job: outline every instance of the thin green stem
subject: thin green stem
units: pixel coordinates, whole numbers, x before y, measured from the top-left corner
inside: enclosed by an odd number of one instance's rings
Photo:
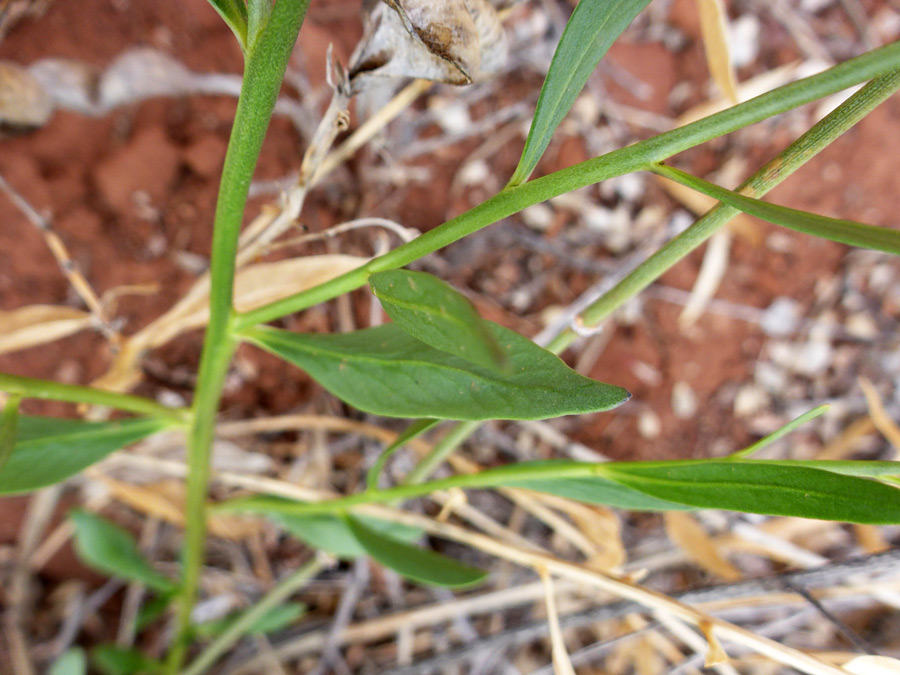
[[[541,479],[554,479],[596,477],[607,470],[605,465],[591,462],[573,462],[566,460],[551,460],[512,464],[472,474],[458,474],[425,483],[407,483],[386,489],[370,489],[337,499],[318,502],[297,502],[278,499],[253,497],[226,502],[214,507],[216,511],[231,512],[253,512],[258,505],[268,513],[281,513],[293,515],[311,515],[339,513],[351,508],[367,504],[388,503],[424,496],[440,490],[455,488],[491,488],[508,484],[514,484]]]
[[[87,387],[0,373],[0,390],[26,398],[60,401],[108,407],[150,417],[167,419],[179,424],[186,424],[189,420],[189,411],[185,409],[176,409],[167,407],[147,398]]]
[[[404,479],[403,484],[419,484],[426,480],[448,456],[454,452],[471,434],[481,426],[480,422],[470,422],[460,422],[446,434],[431,450],[422,460],[418,462]]]
[[[248,609],[200,653],[198,657],[183,671],[182,675],[200,675],[208,669],[231,647],[240,639],[247,634],[252,627],[270,611],[279,606],[304,586],[326,566],[320,558],[314,558],[279,582],[256,604]]]
[[[366,482],[369,489],[377,489],[379,479],[388,460],[401,448],[415,438],[426,432],[439,424],[443,420],[425,418],[414,422],[402,433],[397,437],[395,441],[382,451],[368,472]]]
[[[247,52],[245,72],[221,179],[214,224],[211,261],[210,318],[205,336],[192,412],[193,418],[188,437],[188,461],[190,469],[187,481],[186,522],[182,578],[176,622],[176,636],[166,664],[167,671],[172,675],[178,671],[184,658],[190,635],[190,618],[198,588],[205,549],[207,496],[210,470],[210,455],[214,434],[216,414],[229,365],[237,344],[233,328],[233,287],[238,238],[250,184],[288,61],[310,0],[282,0],[274,6],[271,16]]]
[[[679,128],[512,188],[507,188],[478,206],[355,270],[349,272],[321,285],[238,316],[235,327],[238,331],[282,317],[331,299],[365,284],[369,274],[403,266],[528,207],[562,194],[623,174],[641,170],[697,145],[900,68],[900,41],[852,59],[821,73],[778,88],[746,102]]]

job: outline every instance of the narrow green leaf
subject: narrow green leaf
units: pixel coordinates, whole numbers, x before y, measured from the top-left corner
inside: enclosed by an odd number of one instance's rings
[[[306,613],[307,607],[301,603],[284,603],[267,612],[256,621],[245,633],[251,635],[265,635],[279,631],[289,626]],[[198,638],[207,639],[216,638],[233,625],[242,616],[244,612],[236,612],[220,619],[202,623],[195,627],[195,633]]]
[[[301,515],[288,515],[277,512],[277,501],[272,509],[267,509],[264,502],[256,512],[264,515],[293,535],[315,549],[322,550],[339,558],[350,559],[366,555],[366,551],[361,545],[345,520],[337,515],[327,514]],[[365,516],[356,517],[369,529],[381,537],[401,543],[412,542],[418,539],[423,532],[419,529],[392,522]],[[279,501],[283,504],[289,502]]]
[[[758,463],[775,466],[812,468],[848,476],[889,479],[900,475],[900,462],[890,461],[858,460],[753,460]]]
[[[21,397],[16,395],[12,395],[8,399],[0,416],[0,471],[1,473],[12,453],[18,437],[19,406],[21,401]]]
[[[414,422],[387,447],[381,452],[367,474],[367,484],[368,488],[373,490],[378,489],[378,482],[387,461],[392,455],[410,441],[438,425],[443,420],[424,418]]]
[[[626,401],[630,395],[623,389],[586,378],[571,370],[556,356],[512,331],[491,323],[491,330],[508,355],[512,367],[509,376],[502,376],[420,342],[393,323],[352,333],[320,335],[297,334],[265,327],[252,329],[243,334],[246,339],[302,368],[337,397],[366,412],[392,417],[470,420],[505,419],[536,419],[608,410]]]
[[[845,244],[900,255],[900,231],[884,227],[880,227],[859,223],[854,221],[832,218],[773,204],[739,194],[672,167],[660,165],[653,165],[652,170],[657,173],[716,199],[732,207],[759,218],[790,229]]]
[[[19,419],[17,441],[6,465],[0,472],[0,494],[7,494],[30,491],[56,483],[76,474],[116,450],[165,428],[169,423],[163,419],[139,418],[108,422],[89,422],[43,417],[30,417],[24,416]]]
[[[243,51],[246,51],[248,43],[248,19],[247,8],[243,0],[209,0],[210,4],[219,14],[235,35]]]
[[[376,273],[370,276],[369,283],[389,317],[405,331],[415,338],[437,349],[453,354],[482,367],[500,372],[509,372],[509,363],[507,357],[490,328],[490,324],[480,317],[475,307],[467,298],[443,281],[429,274],[402,269]]]
[[[358,519],[348,515],[346,520],[354,536],[370,557],[408,579],[424,584],[445,587],[461,587],[474,585],[484,580],[488,576],[486,572],[434,552],[388,538],[371,529]]]
[[[87,675],[87,661],[85,653],[83,649],[77,647],[73,647],[64,652],[52,665],[47,672],[47,675]]]
[[[749,446],[728,456],[728,459],[746,458],[765,447],[786,435],[803,424],[824,414],[828,410],[830,406],[825,404],[803,414],[777,430]]]
[[[522,488],[559,496],[581,502],[604,505],[616,508],[639,511],[693,510],[690,506],[661,499],[600,476],[587,477],[548,478],[510,482],[505,482],[504,486]]]
[[[74,544],[76,552],[84,563],[108,575],[140,583],[162,593],[169,593],[176,590],[176,584],[154,569],[139,551],[133,537],[129,533],[105,519],[84,510],[75,510],[69,513],[69,517],[75,527]]]
[[[620,463],[599,465],[605,477],[655,497],[700,508],[715,508],[770,515],[792,516],[868,524],[900,524],[900,490],[876,481],[805,466],[791,466],[765,461],[727,459],[672,462]]]
[[[532,123],[520,161],[508,186],[519,185],[528,179],[547,147],[554,132],[571,107],[592,73],[612,44],[640,12],[648,5],[650,0],[580,0],[569,20],[555,52],[541,91]]]
[[[265,26],[271,15],[273,6],[271,0],[248,0],[248,28],[249,42],[251,45],[255,44],[256,39],[260,32]]]
[[[127,648],[112,644],[105,644],[95,647],[91,652],[91,662],[96,669],[104,675],[156,675],[163,672],[163,666],[160,662],[146,656],[135,648]]]

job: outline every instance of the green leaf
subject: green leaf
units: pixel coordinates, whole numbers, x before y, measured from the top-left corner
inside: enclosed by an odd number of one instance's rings
[[[156,675],[163,672],[163,665],[159,662],[146,656],[134,648],[126,648],[111,644],[105,644],[95,647],[91,652],[91,660],[94,667],[104,675]]]
[[[657,165],[652,167],[653,171],[751,215],[790,229],[845,244],[900,255],[900,232],[886,227],[879,227],[847,220],[831,218],[765,202],[745,196],[668,166]]]
[[[728,456],[728,459],[746,458],[765,447],[786,435],[803,424],[824,414],[828,410],[830,406],[826,404],[818,407],[796,418],[777,430],[749,446]]]
[[[599,504],[622,509],[641,511],[693,510],[693,507],[657,498],[603,477],[573,477],[526,480],[504,483],[504,486],[522,488],[550,494],[581,502]]]
[[[131,534],[105,519],[84,510],[75,510],[69,513],[69,517],[75,527],[74,542],[76,553],[85,564],[108,575],[140,583],[162,593],[171,593],[177,589],[176,584],[154,569],[139,551]]]
[[[306,613],[307,607],[301,603],[284,603],[267,612],[256,621],[244,634],[255,635],[264,635],[276,632],[289,626]],[[195,633],[198,638],[211,639],[219,636],[241,618],[244,612],[236,612],[217,620],[205,622],[195,627]]]
[[[509,363],[507,357],[490,328],[490,324],[479,316],[475,307],[467,298],[443,281],[429,274],[401,269],[381,272],[371,275],[369,279],[370,286],[391,319],[411,336],[437,349],[453,354],[482,367],[499,372],[509,372]]]
[[[248,0],[248,7],[249,11],[248,20],[248,28],[249,40],[251,44],[255,44],[256,39],[260,32],[265,26],[271,15],[273,6],[271,0]]]
[[[242,50],[246,51],[248,43],[248,19],[247,8],[243,0],[209,0],[210,3],[226,23],[235,35],[238,40]]]
[[[74,475],[118,449],[152,434],[170,425],[165,419],[139,418],[107,422],[89,422],[43,417],[32,417],[22,416],[19,420],[17,442],[7,463],[0,471],[0,494],[26,492],[59,482]]]
[[[700,508],[713,508],[771,515],[791,516],[869,524],[900,524],[900,490],[876,481],[798,465],[787,465],[766,461],[725,459],[670,462],[616,463],[598,465],[605,477],[655,497]]]
[[[848,476],[888,479],[892,477],[900,476],[900,462],[890,461],[856,460],[754,460],[758,463],[772,466],[795,467],[806,467],[830,472]]]
[[[315,549],[322,550],[339,558],[350,559],[366,555],[366,551],[358,541],[344,518],[329,514],[321,514],[302,516],[280,514],[274,511],[267,511],[264,506],[258,512],[264,515],[293,535]],[[382,537],[400,542],[412,542],[418,539],[423,532],[419,529],[392,522],[365,516],[356,517],[370,530]]]
[[[243,335],[246,339],[302,368],[337,397],[366,412],[392,417],[470,420],[505,419],[528,420],[607,410],[627,401],[629,394],[623,389],[586,378],[569,369],[559,358],[512,331],[491,323],[491,329],[509,357],[512,367],[510,375],[502,376],[420,342],[393,323],[352,333],[320,335],[299,334],[263,327],[249,330]]]
[[[0,416],[0,472],[2,472],[14,449],[18,436],[19,406],[21,401],[21,397],[16,395],[12,395],[8,399]]]
[[[508,186],[519,185],[528,179],[547,147],[554,132],[571,107],[592,73],[612,44],[639,13],[648,5],[650,0],[580,0],[569,20],[555,52],[541,91],[532,123],[520,161]]]
[[[384,536],[371,529],[358,519],[348,515],[346,520],[355,538],[370,557],[408,579],[424,584],[445,587],[461,587],[474,585],[484,580],[488,574],[484,571],[428,550],[400,542]]]
[[[73,647],[64,652],[52,665],[47,672],[47,675],[86,675],[87,671],[87,662],[84,650],[77,647]]]

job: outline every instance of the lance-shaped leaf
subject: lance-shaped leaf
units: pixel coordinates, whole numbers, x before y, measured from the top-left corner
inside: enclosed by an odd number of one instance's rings
[[[657,165],[651,168],[657,173],[714,198],[732,207],[759,218],[790,229],[845,244],[900,255],[900,231],[885,227],[879,227],[847,220],[831,218],[754,199],[724,188],[669,166]]]
[[[42,417],[24,417],[19,418],[17,439],[7,463],[0,471],[0,494],[6,494],[30,491],[56,483],[76,474],[116,450],[165,428],[169,423],[163,420],[150,418],[139,418],[108,422],[89,422]]]
[[[315,549],[319,549],[340,558],[354,558],[365,555],[366,551],[357,540],[345,519],[332,514],[292,515],[282,514],[273,509],[267,512],[264,506],[257,511],[265,515],[288,532]],[[358,520],[379,536],[403,543],[417,540],[423,534],[419,529],[388,521],[364,516],[360,516]]]
[[[394,323],[350,333],[321,335],[299,334],[265,327],[248,330],[242,337],[302,368],[335,396],[364,411],[390,417],[470,420],[509,419],[531,420],[608,410],[626,401],[629,395],[625,390],[584,377],[570,369],[556,356],[514,332],[494,324],[489,327],[506,353],[511,365],[509,375],[500,375],[430,346],[410,336]]]
[[[521,184],[528,179],[548,145],[556,129],[571,107],[593,71],[613,43],[637,15],[648,5],[650,0],[580,0],[569,20],[555,52],[541,91],[532,123],[521,159],[510,181],[510,186]]]
[[[131,534],[103,518],[87,511],[75,510],[68,515],[74,526],[74,541],[76,553],[88,565],[106,574],[124,579],[141,583],[159,592],[170,593],[176,590],[176,584],[154,569],[139,551]]]
[[[386,567],[409,579],[425,584],[446,587],[460,587],[473,585],[483,581],[487,575],[484,571],[431,551],[388,538],[371,529],[353,516],[346,516],[347,523],[354,536],[369,556]]]
[[[2,471],[12,453],[18,437],[19,406],[21,401],[21,397],[13,394],[6,402],[0,415],[0,473]]]
[[[558,496],[576,501],[602,505],[629,510],[644,511],[693,510],[693,507],[662,499],[599,476],[581,477],[543,478],[503,483],[508,487],[517,487]]]
[[[430,274],[402,269],[376,273],[370,276],[369,283],[389,317],[400,327],[415,338],[435,348],[455,355],[486,368],[499,371],[508,371],[508,359],[491,330],[489,323],[481,318],[473,304],[464,296],[446,283]]]
[[[242,50],[246,50],[248,42],[248,15],[246,6],[244,0],[208,0],[213,7],[220,15],[235,35],[238,40]]]
[[[655,497],[700,508],[715,508],[770,515],[792,516],[868,524],[900,524],[900,490],[876,481],[810,467],[752,460],[726,459],[698,461],[601,464],[604,477]]]

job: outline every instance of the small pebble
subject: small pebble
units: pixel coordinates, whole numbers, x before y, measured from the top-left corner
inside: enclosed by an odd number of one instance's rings
[[[650,439],[658,437],[661,433],[662,427],[660,419],[654,412],[648,410],[641,413],[638,419],[638,432],[642,437]]]
[[[770,399],[766,391],[760,385],[751,383],[743,386],[738,390],[734,400],[734,412],[736,416],[743,417],[754,415],[762,411],[770,404]]]
[[[672,392],[672,409],[675,416],[681,419],[689,419],[696,415],[698,408],[698,404],[696,394],[690,385],[684,381],[678,381],[673,385]]]

